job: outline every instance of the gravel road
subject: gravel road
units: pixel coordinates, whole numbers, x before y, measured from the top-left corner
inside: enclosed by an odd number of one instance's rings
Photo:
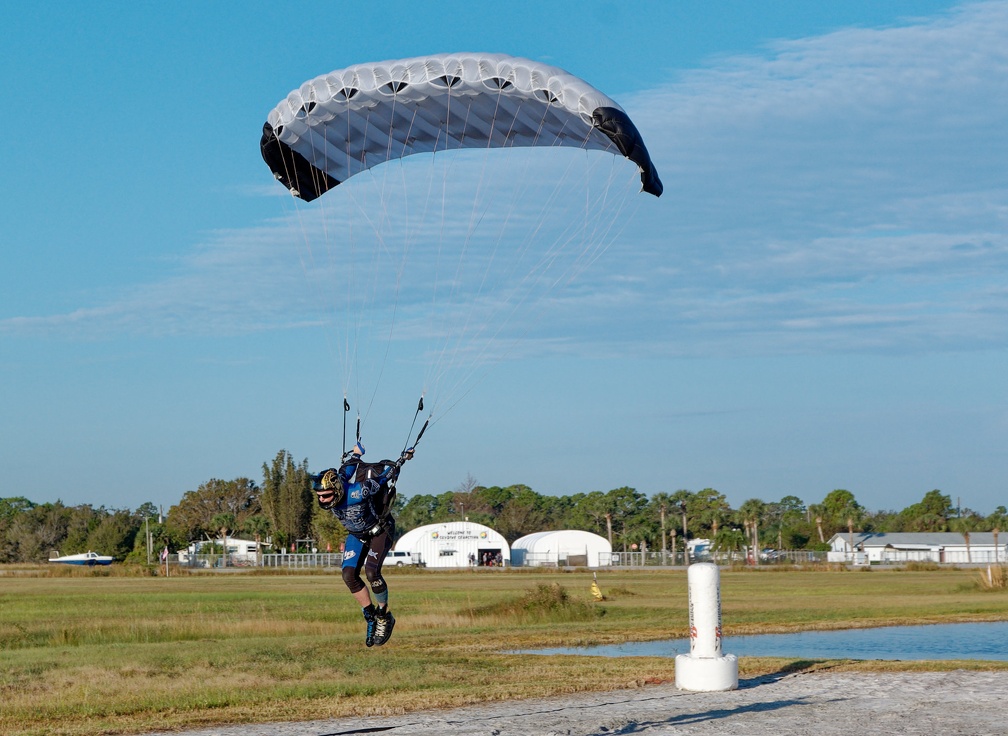
[[[927,673],[808,673],[743,680],[738,691],[715,693],[685,693],[670,684],[648,685],[637,689],[583,694],[554,698],[474,705],[452,710],[421,712],[395,716],[221,727],[185,732],[185,736],[349,736],[353,734],[504,736],[611,736],[615,734],[753,736],[803,735],[814,736],[848,736],[859,733],[940,735],[955,734],[983,735],[1008,733],[1008,673],[961,671]]]

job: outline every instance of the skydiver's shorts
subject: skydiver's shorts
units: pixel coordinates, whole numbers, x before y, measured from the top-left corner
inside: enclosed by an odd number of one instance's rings
[[[362,567],[373,592],[380,593],[387,587],[381,573],[383,563],[392,545],[395,529],[394,520],[390,517],[381,532],[373,537],[363,539],[349,533],[345,544],[342,563],[342,577],[351,593],[357,593],[365,587],[360,575]]]

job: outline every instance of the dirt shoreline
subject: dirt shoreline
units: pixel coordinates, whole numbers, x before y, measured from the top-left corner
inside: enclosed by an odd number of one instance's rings
[[[651,685],[633,689],[541,699],[481,704],[451,710],[418,712],[399,716],[324,720],[307,722],[228,726],[184,732],[184,736],[349,736],[356,734],[501,736],[608,736],[614,734],[742,736],[849,736],[853,733],[994,735],[1005,733],[1008,723],[1003,704],[1008,701],[1008,679],[1003,671],[959,671],[902,673],[818,672],[769,676],[741,681],[739,690],[719,693],[689,693],[677,690],[672,684]],[[179,736],[179,732],[155,732],[145,736]]]

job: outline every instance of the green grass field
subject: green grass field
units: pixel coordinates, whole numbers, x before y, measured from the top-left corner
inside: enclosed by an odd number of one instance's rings
[[[684,570],[607,570],[597,575],[607,600],[596,604],[590,594],[591,572],[492,570],[452,572],[392,569],[386,572],[397,622],[394,638],[383,648],[365,649],[361,613],[336,574],[207,574],[164,577],[129,576],[101,571],[53,575],[46,569],[0,571],[0,733],[15,735],[128,733],[215,724],[328,718],[358,714],[384,714],[486,701],[638,686],[673,680],[673,660],[660,657],[615,658],[511,655],[507,650],[685,637],[688,623],[686,579]],[[1008,592],[980,588],[976,570],[901,571],[872,569],[864,572],[812,571],[723,571],[722,600],[725,635],[932,622],[1008,620]],[[818,662],[741,657],[741,678],[796,669],[928,669],[963,667],[1008,670],[1008,663]]]

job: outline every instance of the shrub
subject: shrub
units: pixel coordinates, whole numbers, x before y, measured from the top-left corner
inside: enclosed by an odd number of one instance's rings
[[[565,621],[584,620],[604,615],[604,609],[571,598],[566,588],[557,583],[539,585],[526,591],[522,596],[497,603],[472,609],[471,614],[476,617],[501,616],[511,618],[536,619],[555,621]]]
[[[977,583],[980,588],[984,590],[1002,590],[1006,588],[1006,580],[1008,580],[1008,575],[1005,567],[1001,566],[988,565],[987,570],[981,570],[979,574]]]

